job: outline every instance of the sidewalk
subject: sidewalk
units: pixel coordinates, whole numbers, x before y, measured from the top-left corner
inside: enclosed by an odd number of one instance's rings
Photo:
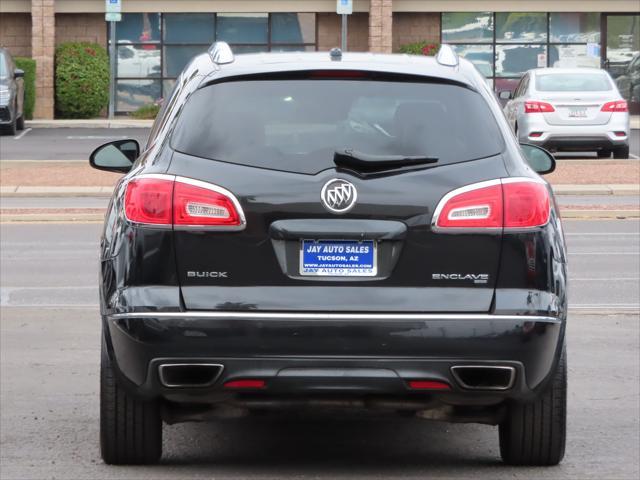
[[[113,119],[100,118],[96,119],[67,119],[45,120],[32,120],[26,122],[26,126],[32,128],[117,128],[136,127],[140,128],[151,127],[153,120],[140,120],[127,117],[117,117]],[[631,115],[630,120],[630,129],[640,129],[640,115]]]
[[[101,221],[104,212],[99,209],[19,209],[2,207],[1,198],[14,197],[109,197],[121,175],[95,170],[89,167],[88,162],[1,161],[0,166],[0,212],[3,222],[14,221]],[[564,200],[561,209],[564,218],[640,218],[640,162],[627,160],[590,160],[560,160],[555,172],[545,177],[551,184],[557,196],[625,196],[615,203],[594,201],[590,198],[584,201]]]

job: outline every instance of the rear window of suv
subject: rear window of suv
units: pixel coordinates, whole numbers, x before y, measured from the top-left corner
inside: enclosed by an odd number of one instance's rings
[[[536,90],[541,91],[564,92],[584,92],[607,91],[611,90],[612,86],[607,75],[603,73],[566,73],[568,74],[552,73],[554,74],[536,75]]]
[[[349,149],[371,155],[399,155],[437,157],[439,166],[497,155],[503,150],[503,140],[492,113],[482,96],[469,88],[443,83],[339,79],[294,79],[288,80],[241,80],[209,85],[195,92],[187,102],[172,138],[172,148],[185,154],[244,165],[300,173],[312,174],[334,167],[334,152]]]

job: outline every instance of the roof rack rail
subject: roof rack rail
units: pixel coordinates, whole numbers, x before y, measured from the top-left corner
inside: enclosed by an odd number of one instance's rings
[[[219,65],[224,64],[228,64],[234,62],[234,56],[233,52],[230,47],[226,42],[219,41],[215,42],[209,47],[208,52],[213,62]]]
[[[445,66],[449,66],[453,67],[458,66],[459,62],[458,56],[452,46],[446,44],[442,44],[436,56],[436,61],[440,64]]]

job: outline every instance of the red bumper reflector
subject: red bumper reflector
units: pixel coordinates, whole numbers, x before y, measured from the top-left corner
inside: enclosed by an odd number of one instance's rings
[[[626,132],[622,131],[618,131],[614,132],[615,135],[619,137],[623,137],[626,136]]]
[[[450,385],[445,382],[429,380],[413,380],[408,382],[409,388],[416,390],[451,390]]]
[[[264,380],[256,379],[239,379],[229,381],[224,384],[224,388],[229,389],[262,389],[266,387],[266,383]]]
[[[533,132],[529,134],[529,137],[533,137],[535,138],[540,137],[542,136],[542,132]]]

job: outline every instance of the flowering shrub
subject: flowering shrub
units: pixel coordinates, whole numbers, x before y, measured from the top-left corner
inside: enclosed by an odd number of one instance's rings
[[[434,56],[438,51],[440,47],[440,44],[436,42],[429,42],[423,41],[407,44],[401,45],[399,51],[402,53],[417,55]]]

